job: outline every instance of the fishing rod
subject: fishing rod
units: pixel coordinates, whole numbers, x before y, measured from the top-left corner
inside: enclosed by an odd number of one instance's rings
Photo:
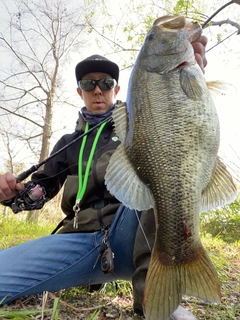
[[[32,210],[37,209],[41,209],[46,200],[46,192],[44,188],[38,184],[32,183],[27,184],[23,190],[18,192],[14,198],[15,199],[6,200],[5,203],[11,205],[11,208],[14,213],[17,213],[24,210]],[[34,165],[27,170],[19,174],[16,178],[17,182],[21,182],[24,180],[37,170],[43,165],[52,159],[84,137],[88,135],[102,124],[106,122],[109,122],[113,120],[111,116],[106,119],[100,122],[91,128],[86,132],[82,134],[75,139],[70,142],[44,160]]]
[[[103,121],[99,122],[98,124],[91,128],[86,132],[82,134],[78,137],[57,151],[41,162],[32,166],[32,167],[18,175],[16,179],[17,179],[18,182],[21,182],[31,175],[32,173],[36,171],[43,165],[53,158],[55,157],[75,143],[80,140],[85,136],[88,135],[97,128],[103,123],[107,121],[108,122],[112,121],[112,117],[111,116],[109,117]]]

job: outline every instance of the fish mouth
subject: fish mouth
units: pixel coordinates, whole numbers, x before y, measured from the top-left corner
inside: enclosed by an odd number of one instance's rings
[[[175,66],[174,70],[182,68],[189,65],[189,62],[185,61],[181,63],[176,67]]]
[[[186,37],[191,43],[197,40],[201,34],[202,33],[202,29],[200,25],[198,23],[185,18],[184,16],[164,16],[159,18],[153,23],[153,27],[154,26],[160,27],[163,30],[170,30],[174,32],[179,32],[177,31],[181,30],[185,31],[186,35]]]
[[[178,70],[181,69],[182,69],[189,66],[193,64],[194,63],[192,63],[188,61],[185,61],[179,64],[174,68],[171,70],[169,70],[169,72],[173,72]]]
[[[166,54],[162,54],[161,52],[160,56],[163,57],[165,57],[175,55],[182,54],[186,52],[186,50],[183,50],[179,51],[173,51],[172,53],[170,52],[169,54],[169,52]]]

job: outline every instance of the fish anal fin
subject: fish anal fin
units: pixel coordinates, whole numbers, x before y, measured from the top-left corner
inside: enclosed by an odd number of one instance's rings
[[[153,320],[168,320],[169,318],[178,307],[184,294],[194,296],[212,302],[219,303],[221,298],[220,285],[216,272],[204,248],[200,245],[198,254],[193,261],[174,265],[167,265],[160,262],[158,250],[153,250],[146,281],[145,288],[143,309],[146,319]]]
[[[202,197],[201,212],[205,212],[220,206],[230,203],[235,200],[238,194],[238,191],[231,174],[228,171],[225,164],[221,160],[218,156],[217,158],[216,165],[209,183],[207,187],[202,191]]]

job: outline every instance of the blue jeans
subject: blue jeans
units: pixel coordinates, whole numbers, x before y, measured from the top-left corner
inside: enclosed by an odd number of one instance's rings
[[[139,223],[140,213],[129,209],[121,205],[117,211],[111,225],[109,233],[109,240],[114,256],[114,269],[112,273],[104,274],[101,269],[100,258],[98,261],[100,247],[104,235],[103,231],[99,231],[91,233],[54,234],[21,244],[17,246],[0,251],[0,305],[7,303],[24,296],[41,293],[44,291],[57,291],[65,288],[110,282],[118,279],[127,280],[131,280],[135,268],[133,262],[133,251],[136,232]]]

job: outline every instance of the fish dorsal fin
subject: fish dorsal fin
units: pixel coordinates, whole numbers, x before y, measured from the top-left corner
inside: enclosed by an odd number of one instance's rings
[[[122,104],[116,107],[112,115],[113,119],[115,123],[115,131],[118,136],[121,143],[113,154],[108,165],[105,177],[105,183],[109,192],[127,207],[131,209],[142,210],[148,210],[154,206],[154,201],[153,196],[151,191],[142,181],[136,173],[135,169],[132,165],[127,156],[125,149],[125,144],[127,128],[127,120],[126,105]]]
[[[212,81],[208,81],[206,82],[207,86],[210,91],[211,92],[218,95],[225,95],[227,92],[232,86],[231,84],[224,81],[218,80],[214,80]]]
[[[210,181],[207,187],[203,190],[202,195],[202,208],[201,212],[205,212],[213,209],[220,206],[230,203],[236,199],[237,195],[237,189],[235,184],[231,175],[228,171],[224,163],[217,157],[216,167],[213,173]]]

